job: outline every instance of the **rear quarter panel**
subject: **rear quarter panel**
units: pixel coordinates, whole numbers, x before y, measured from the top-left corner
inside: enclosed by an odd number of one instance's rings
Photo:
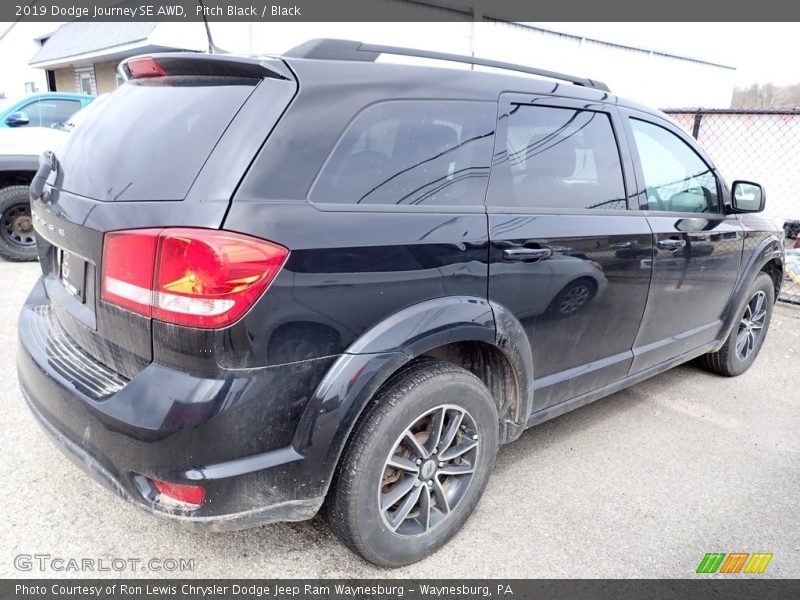
[[[249,345],[246,352],[235,351],[224,354],[233,361],[247,354],[249,361],[263,361],[267,364],[296,361],[342,353],[365,331],[403,308],[423,301],[446,296],[486,297],[488,245],[486,218],[483,214],[348,212],[322,211],[307,203],[233,203],[224,228],[261,237],[285,245],[290,249],[289,260],[265,296],[242,320],[248,335],[237,336],[237,342]]]

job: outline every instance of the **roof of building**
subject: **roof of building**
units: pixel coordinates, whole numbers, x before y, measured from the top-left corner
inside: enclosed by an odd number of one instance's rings
[[[146,41],[158,24],[150,22],[88,22],[77,21],[64,24],[49,37],[28,64],[35,66],[61,60]]]

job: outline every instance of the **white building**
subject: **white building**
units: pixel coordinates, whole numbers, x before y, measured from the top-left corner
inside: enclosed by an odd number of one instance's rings
[[[59,23],[29,23],[0,23],[0,81],[0,97],[14,98],[38,91],[48,91],[48,86],[45,71],[29,66],[29,60],[38,50],[40,45],[36,39],[59,27]]]

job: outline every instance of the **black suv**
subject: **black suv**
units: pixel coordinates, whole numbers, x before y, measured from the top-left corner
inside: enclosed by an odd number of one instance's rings
[[[464,524],[485,488],[499,445],[515,440],[526,429],[697,357],[718,374],[737,375],[751,366],[764,340],[782,274],[782,243],[774,224],[755,214],[765,205],[762,187],[741,181],[728,188],[697,144],[660,112],[621,100],[598,81],[481,59],[332,40],[314,40],[277,59],[176,53],[132,58],[120,66],[128,80],[65,143],[58,155],[45,154],[30,193],[43,273],[19,316],[19,380],[31,411],[64,452],[127,500],[158,515],[219,530],[311,518],[324,506],[333,529],[352,550],[373,563],[395,566],[418,560],[442,546]],[[374,62],[381,52],[479,64],[506,70],[482,72]]]

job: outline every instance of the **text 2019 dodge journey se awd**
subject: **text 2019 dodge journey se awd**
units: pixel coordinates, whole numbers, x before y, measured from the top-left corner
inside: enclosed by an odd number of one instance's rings
[[[352,550],[373,563],[395,566],[418,560],[442,546],[465,522],[485,489],[499,445],[513,441],[528,428],[698,356],[715,372],[735,376],[751,366],[763,343],[781,277],[783,255],[776,227],[760,215],[765,199],[760,185],[738,181],[730,189],[696,143],[660,112],[621,100],[597,81],[493,61],[331,40],[316,40],[275,59],[176,53],[130,58],[121,67],[128,79],[54,154],[45,154],[30,193],[43,273],[19,316],[19,380],[32,412],[63,451],[128,501],[176,521],[222,529],[312,518],[324,505],[333,529]],[[374,62],[388,52],[458,60],[505,69],[483,72]]]

